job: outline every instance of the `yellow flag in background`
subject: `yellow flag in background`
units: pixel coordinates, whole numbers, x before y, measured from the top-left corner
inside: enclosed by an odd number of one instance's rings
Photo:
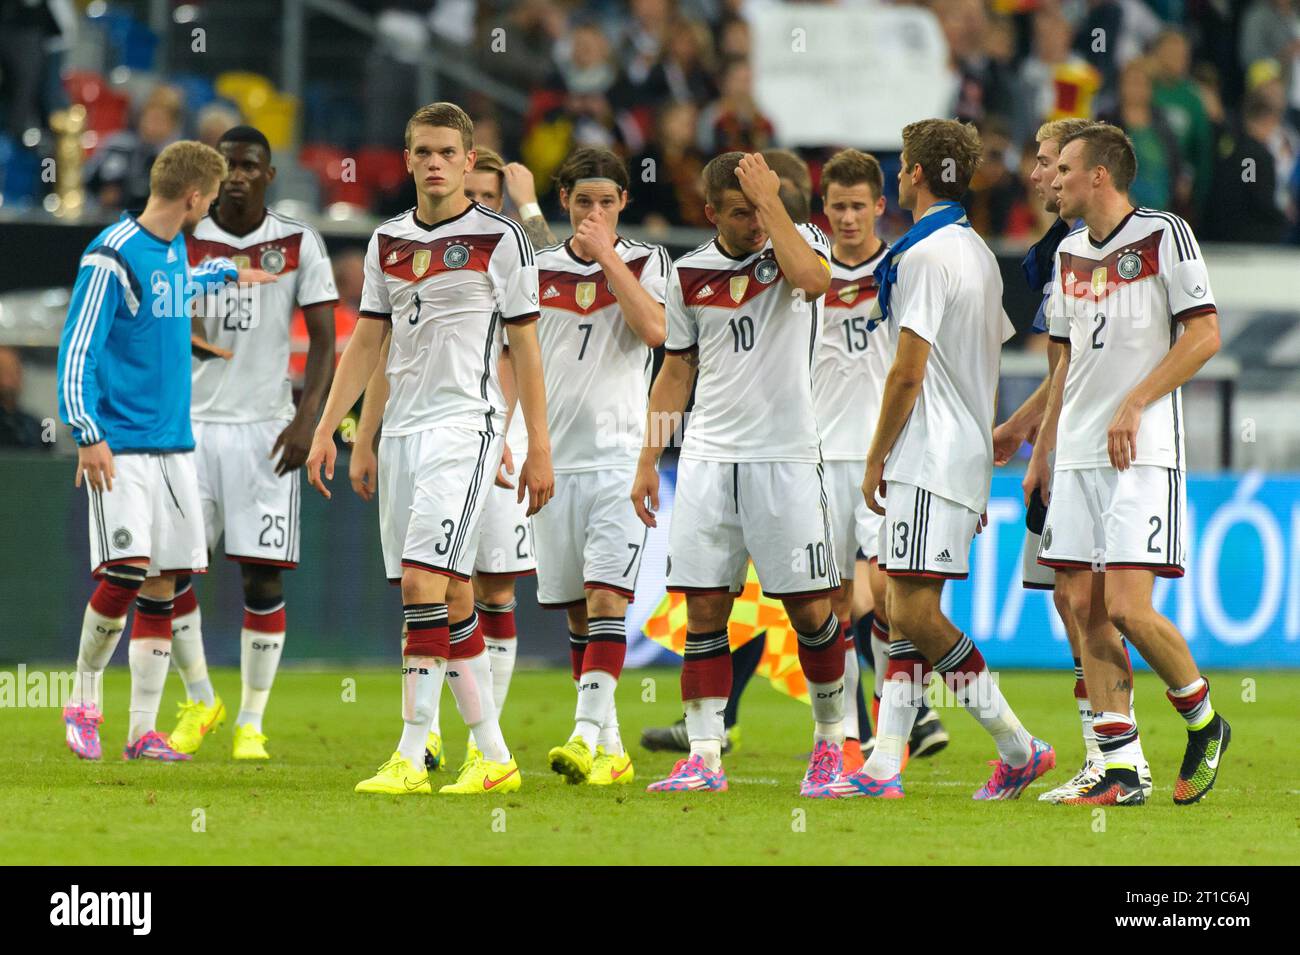
[[[756,637],[764,636],[766,646],[756,672],[760,676],[767,678],[778,691],[806,703],[809,699],[807,688],[798,660],[797,634],[789,622],[780,601],[763,596],[754,567],[750,564],[743,592],[736,599],[729,622],[729,642],[733,651]],[[687,616],[685,596],[677,593],[667,593],[643,626],[645,636],[679,656],[684,654]]]

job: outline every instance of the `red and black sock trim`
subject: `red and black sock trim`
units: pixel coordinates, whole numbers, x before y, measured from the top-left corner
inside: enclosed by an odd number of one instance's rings
[[[588,621],[588,642],[582,663],[582,672],[593,671],[600,671],[608,673],[617,679],[621,673],[626,654],[626,638],[624,617],[591,617]]]
[[[490,638],[501,640],[515,638],[517,634],[515,616],[517,603],[514,599],[504,604],[492,604],[476,601],[475,607],[480,619],[484,636]]]
[[[136,610],[132,626],[131,639],[156,637],[170,639],[172,635],[171,621],[173,612],[173,602],[171,598],[156,599],[137,595],[135,602]]]
[[[91,607],[100,615],[113,619],[119,619],[125,617],[132,603],[135,599],[147,575],[147,568],[134,565],[112,565],[105,569],[89,601]]]
[[[844,677],[844,661],[843,630],[838,619],[832,612],[816,631],[809,633],[796,630],[798,644],[797,649],[800,665],[807,680],[816,683],[832,683]]]
[[[588,645],[588,636],[569,632],[569,643],[571,662],[571,670],[574,681],[580,680],[583,667],[583,662],[586,649]]]
[[[732,668],[728,632],[724,629],[705,633],[687,632],[681,680],[683,701],[704,698],[726,698],[730,696],[732,681]]]
[[[415,603],[404,605],[403,612],[407,633],[403,655],[409,657],[425,656],[446,659],[450,658],[450,637],[448,625],[448,612],[446,603]]]
[[[888,651],[889,661],[886,671],[886,680],[900,679],[907,680],[923,686],[928,683],[932,668],[930,663],[911,641],[903,640],[890,641]]]
[[[970,684],[980,673],[987,670],[985,661],[976,645],[963,633],[953,646],[934,665],[934,670],[940,673],[948,687],[955,692],[959,689]]]
[[[454,660],[472,659],[483,653],[486,649],[483,637],[483,630],[477,612],[472,612],[468,618],[451,624],[449,628],[449,659]]]

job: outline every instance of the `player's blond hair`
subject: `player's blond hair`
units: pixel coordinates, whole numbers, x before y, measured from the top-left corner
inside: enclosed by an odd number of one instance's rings
[[[903,152],[910,167],[920,165],[928,189],[937,199],[958,200],[964,195],[974,174],[982,161],[982,143],[978,132],[972,124],[942,119],[928,119],[909,124],[902,130]]]
[[[200,142],[189,140],[180,140],[165,147],[155,161],[150,172],[150,193],[164,200],[174,200],[182,198],[194,188],[204,194],[215,191],[228,174],[228,166],[223,156],[214,149]]]
[[[1051,140],[1055,141],[1060,145],[1078,132],[1097,122],[1086,118],[1063,118],[1042,123],[1037,132],[1035,142],[1041,143]]]
[[[504,186],[504,169],[505,163],[502,157],[495,151],[487,147],[477,147],[473,171],[495,173],[498,177],[500,185]]]
[[[409,119],[405,129],[405,145],[409,149],[415,127],[423,125],[434,127],[449,128],[456,130],[461,133],[463,148],[467,152],[473,148],[473,122],[463,109],[451,102],[437,102],[420,107]]]
[[[830,184],[834,183],[847,187],[864,183],[868,185],[874,197],[878,199],[883,194],[884,184],[883,171],[878,160],[872,155],[853,148],[846,148],[833,155],[823,167],[820,184],[823,198],[825,198]]]

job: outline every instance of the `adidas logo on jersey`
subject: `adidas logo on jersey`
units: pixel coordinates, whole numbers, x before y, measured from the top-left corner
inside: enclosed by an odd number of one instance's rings
[[[704,299],[713,295],[713,291],[707,283],[704,287],[699,290],[696,294],[696,299]]]
[[[948,549],[945,549],[935,558],[936,562],[941,562],[952,563],[953,560]]]
[[[555,297],[561,293],[552,285],[548,285],[543,294],[543,299],[547,299]]]
[[[389,252],[389,253],[385,259],[385,265],[394,265],[398,260],[398,253],[394,250]]]
[[[169,263],[175,262],[177,257],[176,253],[174,248],[169,248],[166,260]]]

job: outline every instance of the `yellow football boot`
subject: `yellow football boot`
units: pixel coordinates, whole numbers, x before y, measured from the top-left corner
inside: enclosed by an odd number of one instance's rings
[[[472,740],[467,743],[466,753],[465,757],[457,771],[457,783],[471,767],[484,759],[483,754]]]
[[[226,709],[221,699],[217,697],[214,704],[210,707],[200,702],[189,700],[178,705],[178,722],[168,738],[168,745],[179,753],[194,754],[198,750],[206,735],[222,725],[226,717]]]
[[[503,794],[518,791],[522,784],[521,775],[514,757],[505,763],[494,762],[485,758],[480,754],[478,760],[465,762],[457,782],[440,787],[439,792],[443,794]]]
[[[598,745],[590,774],[587,779],[587,784],[601,786],[630,784],[634,778],[634,771],[630,757],[626,752],[617,756],[608,753],[603,746]]]
[[[403,795],[428,794],[432,792],[427,770],[422,767],[416,768],[398,752],[394,752],[391,758],[380,767],[376,775],[357,784],[354,791],[358,793]]]
[[[233,758],[239,760],[266,760],[270,758],[265,748],[267,736],[259,732],[250,724],[237,724],[234,736],[233,751]]]
[[[585,783],[591,774],[593,766],[593,754],[586,742],[579,736],[575,736],[562,746],[553,747],[547,755],[552,769],[561,775],[571,784]]]
[[[440,734],[431,731],[427,737],[424,761],[426,769],[430,772],[436,772],[444,766],[442,741]]]

